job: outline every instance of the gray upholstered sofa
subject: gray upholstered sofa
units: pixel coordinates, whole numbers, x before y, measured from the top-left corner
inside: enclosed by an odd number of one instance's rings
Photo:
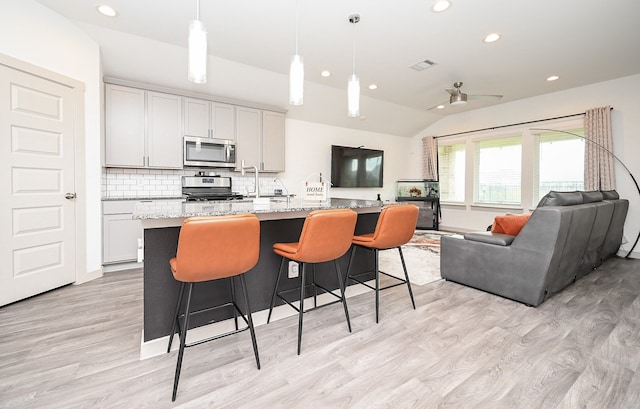
[[[487,232],[468,233],[463,235],[443,236],[441,240],[441,275],[445,279],[518,301],[531,306],[537,306],[549,297],[592,271],[606,259],[617,253],[622,241],[624,223],[628,209],[628,200],[619,198],[616,191],[599,192],[552,192],[543,198],[517,236]]]

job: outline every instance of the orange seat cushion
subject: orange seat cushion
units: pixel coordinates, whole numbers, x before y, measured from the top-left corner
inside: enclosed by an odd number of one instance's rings
[[[493,223],[492,227],[491,232],[496,233],[501,233],[515,236],[518,235],[521,230],[529,219],[531,215],[529,214],[524,214],[516,215],[508,214],[501,216],[496,216]]]

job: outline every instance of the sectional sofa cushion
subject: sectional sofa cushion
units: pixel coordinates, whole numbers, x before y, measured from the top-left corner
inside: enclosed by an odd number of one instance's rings
[[[601,192],[603,196],[603,200],[615,200],[619,199],[619,195],[617,191],[613,190],[609,190],[611,191],[603,191]]]
[[[567,206],[576,205],[584,203],[583,198],[582,192],[578,191],[570,192],[566,192],[550,191],[539,201],[538,207],[549,206]]]

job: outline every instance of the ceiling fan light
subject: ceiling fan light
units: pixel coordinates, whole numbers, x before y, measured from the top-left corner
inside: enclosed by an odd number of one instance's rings
[[[462,105],[466,104],[467,100],[467,94],[463,93],[459,92],[461,93],[457,93],[450,96],[450,105],[454,105],[454,106],[458,105]]]
[[[304,64],[302,56],[296,54],[292,57],[291,61],[290,70],[290,88],[289,103],[292,105],[303,105],[303,96],[304,74]]]
[[[450,7],[451,4],[449,0],[439,0],[434,3],[432,7],[432,11],[438,13],[438,12],[442,12],[446,10]]]
[[[206,76],[207,58],[207,33],[203,23],[199,20],[192,20],[189,24],[188,49],[188,80],[198,84],[203,84],[207,82]]]

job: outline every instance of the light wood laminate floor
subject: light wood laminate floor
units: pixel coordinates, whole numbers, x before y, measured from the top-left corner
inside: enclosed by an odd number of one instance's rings
[[[142,271],[106,274],[103,278],[77,286],[68,286],[0,309],[0,408],[450,408],[640,408],[640,260],[614,259],[535,309],[502,298],[445,281],[414,288],[417,310],[412,310],[405,286],[381,293],[381,322],[375,325],[373,292],[349,298],[353,332],[348,333],[340,304],[306,314],[301,357],[296,355],[297,317],[290,317],[256,328],[262,369],[257,371],[248,332],[187,349],[176,403],[170,402],[176,352],[143,360],[138,360],[142,325]]]

